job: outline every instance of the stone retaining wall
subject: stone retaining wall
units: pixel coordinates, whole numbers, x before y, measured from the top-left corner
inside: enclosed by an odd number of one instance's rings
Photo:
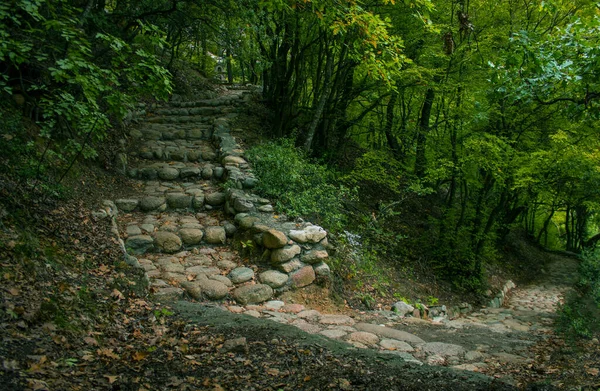
[[[243,157],[244,151],[231,134],[230,119],[222,118],[215,120],[213,139],[219,153],[219,159],[225,170],[225,179],[231,186],[226,193],[225,212],[235,216],[234,220],[237,227],[236,239],[243,242],[252,241],[253,245],[263,250],[263,261],[275,269],[262,273],[259,277],[261,281],[273,287],[276,291],[307,286],[316,281],[323,282],[330,278],[330,269],[326,262],[330,246],[327,239],[327,233],[323,228],[307,222],[295,222],[283,221],[273,213],[274,211],[268,200],[246,192],[255,187],[258,182],[249,165]]]
[[[499,308],[503,306],[507,300],[507,296],[510,291],[517,286],[510,280],[508,280],[503,287],[488,304],[488,307],[493,308]]]

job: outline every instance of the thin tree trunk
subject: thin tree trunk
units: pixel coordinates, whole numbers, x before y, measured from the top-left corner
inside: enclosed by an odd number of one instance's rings
[[[434,98],[435,94],[433,89],[429,88],[426,92],[424,101],[421,112],[418,128],[416,152],[415,164],[414,169],[414,174],[421,179],[424,176],[427,162],[425,153],[426,149],[427,134],[429,131],[429,125]]]
[[[304,145],[304,149],[307,153],[311,151],[314,137],[324,109],[326,103],[332,87],[332,83],[331,79],[333,66],[333,54],[329,53],[327,57],[326,69],[325,86],[319,101],[319,104],[315,112],[315,114],[308,131],[307,137]]]
[[[388,103],[386,110],[386,117],[385,134],[388,145],[392,151],[395,157],[399,158],[398,157],[400,154],[400,147],[398,142],[392,131],[394,122],[394,111],[396,103],[398,96],[398,92],[393,92]]]

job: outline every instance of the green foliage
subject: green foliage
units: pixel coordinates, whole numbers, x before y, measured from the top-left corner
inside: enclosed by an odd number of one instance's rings
[[[557,329],[568,337],[573,338],[590,338],[600,332],[600,249],[586,251],[580,255],[581,260],[579,267],[579,281],[577,285],[577,290],[568,295],[558,312],[559,316],[556,323]]]
[[[338,181],[336,173],[325,166],[310,162],[300,151],[295,148],[291,140],[282,140],[278,142],[271,142],[252,148],[247,154],[259,179],[257,190],[266,197],[275,198],[278,209],[292,217],[303,216],[315,223],[324,225],[328,230],[338,231],[345,225],[347,218],[344,207],[344,201],[353,197],[353,192]]]
[[[40,172],[48,167],[56,172],[59,181],[72,166],[71,162],[80,157],[91,159],[98,156],[93,144],[104,140],[111,125],[121,120],[138,97],[145,95],[165,98],[171,89],[170,76],[154,53],[163,45],[160,32],[155,26],[140,24],[138,32],[130,42],[109,34],[88,32],[80,11],[67,0],[49,1],[45,0],[31,1],[22,0],[0,5],[0,60],[4,65],[0,78],[3,99],[8,102],[11,94],[18,94],[24,113],[36,120],[38,127],[28,135],[15,135],[16,139],[28,139],[22,151],[26,158],[25,171],[35,166],[35,173],[24,173],[26,177],[34,176],[40,181]]]
[[[156,319],[160,319],[166,317],[172,316],[175,314],[167,308],[163,308],[165,307],[162,308],[158,310],[154,310],[154,312],[153,312]]]
[[[428,296],[427,301],[428,305],[430,306],[434,306],[438,304],[439,300],[437,297],[432,296]]]
[[[401,164],[388,152],[384,151],[368,151],[355,161],[352,172],[344,177],[345,181],[352,186],[359,186],[369,190],[374,193],[382,191],[387,193],[400,194],[402,190],[402,175],[405,171]]]

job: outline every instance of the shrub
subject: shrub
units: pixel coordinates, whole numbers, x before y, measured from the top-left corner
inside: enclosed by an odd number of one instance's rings
[[[266,197],[274,198],[278,209],[291,217],[304,216],[313,222],[326,226],[329,230],[338,231],[346,224],[346,215],[344,209],[344,200],[354,197],[354,192],[339,183],[337,173],[326,166],[311,162],[299,150],[295,148],[291,140],[284,139],[276,142],[269,142],[255,147],[249,150],[247,155],[252,164],[259,181],[257,191]]]
[[[573,338],[590,338],[596,333],[600,332],[600,249],[592,251],[585,251],[580,255],[581,261],[579,268],[579,280],[575,291],[570,294],[565,300],[565,304],[561,306],[558,312],[559,316],[557,320],[556,326],[558,330],[568,337]]]

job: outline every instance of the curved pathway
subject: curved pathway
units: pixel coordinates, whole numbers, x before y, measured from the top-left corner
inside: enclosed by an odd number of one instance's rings
[[[243,107],[246,95],[239,91],[230,91],[223,96],[191,102],[181,102],[159,109],[130,134],[138,142],[132,154],[128,174],[139,182],[138,196],[115,200],[120,212],[119,223],[127,251],[140,257],[139,262],[146,271],[154,294],[165,300],[186,297],[193,300],[213,300],[229,311],[292,325],[308,333],[348,342],[350,349],[378,349],[419,365],[425,364],[449,366],[459,369],[494,374],[494,369],[507,364],[522,365],[532,361],[531,345],[549,335],[557,306],[576,279],[577,263],[575,259],[551,255],[546,272],[535,283],[513,289],[501,308],[487,308],[453,319],[442,313],[430,320],[401,316],[389,310],[347,315],[321,313],[306,306],[268,299],[279,292],[270,288],[266,295],[256,291],[248,292],[248,300],[229,294],[236,288],[265,286],[268,282],[256,272],[266,270],[259,265],[245,263],[236,252],[225,246],[235,234],[236,227],[222,211],[226,196],[217,183],[227,177],[229,170],[250,170],[243,158],[226,163],[218,159],[218,152],[210,141],[219,118],[234,117]],[[257,198],[258,212],[270,213],[273,209],[268,200]],[[254,302],[261,304],[243,306],[238,303]],[[253,177],[243,180],[253,186]],[[234,296],[238,302],[229,301]]]
[[[349,342],[349,348],[370,348],[396,355],[416,364],[444,365],[463,370],[474,371],[494,375],[497,369],[510,365],[526,365],[534,359],[529,347],[552,333],[552,324],[557,306],[576,280],[578,263],[575,259],[550,255],[551,260],[547,266],[547,272],[537,281],[529,285],[515,288],[502,308],[487,308],[450,320],[445,317],[439,317],[434,321],[408,317],[401,317],[390,311],[378,311],[348,315],[322,314],[303,305],[271,301],[264,304],[241,307],[236,305],[224,306],[229,311],[267,319],[295,326],[309,333]]]

